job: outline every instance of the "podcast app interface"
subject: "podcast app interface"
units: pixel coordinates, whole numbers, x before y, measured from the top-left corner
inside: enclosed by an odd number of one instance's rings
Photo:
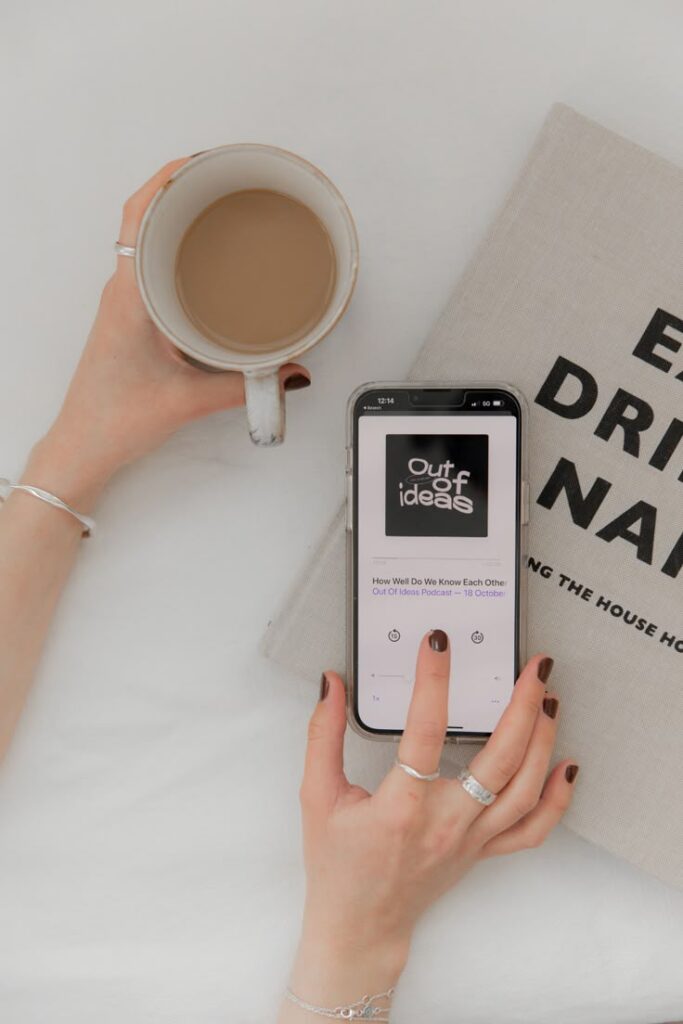
[[[457,414],[453,415],[361,415],[358,422],[358,485],[357,644],[358,710],[362,723],[373,729],[404,729],[412,689],[417,651],[422,636],[431,629],[442,628],[448,633],[451,650],[449,729],[466,732],[491,732],[511,695],[514,679],[516,559],[516,498],[517,420],[513,415]]]

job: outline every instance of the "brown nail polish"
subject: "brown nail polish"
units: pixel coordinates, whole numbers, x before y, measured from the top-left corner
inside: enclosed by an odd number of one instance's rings
[[[320,685],[320,689],[319,700],[322,701],[327,697],[329,690],[329,680],[324,672],[321,677]]]
[[[302,389],[310,386],[311,380],[303,374],[293,374],[284,381],[284,389],[287,391]]]
[[[554,698],[545,698],[542,705],[544,713],[553,720],[556,717],[559,706],[559,701]]]
[[[537,672],[539,680],[544,683],[546,683],[551,673],[554,663],[553,659],[549,657],[545,657],[541,661],[538,666]]]
[[[432,650],[439,653],[442,653],[446,651],[448,647],[448,638],[446,633],[440,629],[436,629],[431,632],[429,639],[429,643]]]
[[[565,778],[568,783],[573,783],[577,776],[579,771],[579,766],[575,764],[570,764],[565,771]]]

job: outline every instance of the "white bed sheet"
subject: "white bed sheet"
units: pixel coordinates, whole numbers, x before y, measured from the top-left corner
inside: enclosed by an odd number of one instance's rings
[[[679,124],[681,9],[675,2],[442,3],[288,1],[90,4],[76,0],[60,5],[28,1],[4,9],[0,74],[5,109],[2,184],[3,379],[0,471],[11,476],[54,413],[91,321],[101,283],[111,269],[120,201],[167,158],[230,140],[270,141],[298,150],[327,169],[347,196],[360,227],[362,270],[357,296],[341,328],[309,360],[316,387],[289,397],[289,441],[280,451],[260,452],[248,445],[241,413],[223,414],[189,428],[111,485],[62,606],[19,734],[0,775],[0,1020],[5,1024],[157,1024],[271,1020],[295,941],[301,896],[297,793],[306,721],[315,694],[255,655],[261,633],[341,497],[344,396],[361,380],[401,376],[509,186],[550,104],[559,98],[679,163],[683,158]],[[395,1019],[495,1024],[659,1024],[676,1019],[683,1009],[681,895],[559,829],[544,849],[480,867],[423,921],[397,1001]],[[348,749],[350,774],[372,785],[388,761],[389,750],[353,739]]]

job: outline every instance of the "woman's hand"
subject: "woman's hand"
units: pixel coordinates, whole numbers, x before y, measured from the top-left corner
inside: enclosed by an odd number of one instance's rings
[[[241,405],[244,401],[243,375],[231,372],[210,373],[189,364],[152,322],[137,289],[134,259],[119,256],[115,273],[105,286],[97,316],[59,416],[47,435],[34,450],[25,480],[52,491],[81,510],[91,507],[102,486],[119,467],[154,449],[184,423],[215,411]],[[145,210],[158,190],[188,158],[183,158],[167,164],[125,203],[119,239],[122,244],[134,246]],[[282,386],[289,388],[305,387],[310,381],[306,369],[290,363],[280,370]]]
[[[119,256],[116,272],[104,288],[97,317],[61,410],[49,433],[33,448],[20,482],[48,490],[84,514],[92,509],[103,486],[118,468],[156,447],[185,422],[215,411],[244,403],[243,375],[235,373],[209,373],[188,364],[149,318],[138,291],[133,259]],[[82,527],[76,518],[16,490],[0,508],[0,636],[12,639],[3,645],[0,657],[0,758],[4,753],[20,714],[58,600],[79,549]],[[125,203],[119,241],[134,246],[141,220],[153,196],[186,160],[178,160],[168,164]],[[283,387],[303,387],[311,382],[305,369],[291,363],[279,371]]]
[[[526,665],[493,735],[471,763],[470,771],[482,785],[499,796],[486,808],[467,793],[459,782],[443,778],[431,782],[416,780],[394,766],[373,796],[348,781],[343,772],[343,744],[346,721],[344,684],[339,676],[329,671],[323,678],[320,701],[311,720],[304,778],[301,791],[306,869],[308,886],[302,937],[291,983],[293,991],[308,1002],[333,1007],[355,1001],[365,993],[380,992],[393,985],[405,964],[414,925],[426,907],[451,887],[480,859],[540,845],[570,804],[577,767],[564,760],[548,773],[557,727],[558,700],[545,692],[552,659],[536,656]],[[424,637],[419,650],[415,682],[406,728],[399,745],[398,759],[427,775],[439,767],[447,724],[450,653],[446,634],[438,629]],[[281,1021],[299,1020],[297,1007],[285,1007]]]

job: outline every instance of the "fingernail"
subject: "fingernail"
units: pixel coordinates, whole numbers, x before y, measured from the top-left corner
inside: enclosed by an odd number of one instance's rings
[[[538,665],[537,673],[539,680],[544,683],[547,682],[552,670],[555,661],[549,657],[544,657]]]
[[[284,388],[287,391],[302,389],[308,387],[311,382],[309,378],[302,374],[294,374],[285,379]]]
[[[577,776],[579,771],[579,766],[575,764],[572,764],[566,767],[565,774],[565,778],[568,783],[573,783]]]
[[[198,156],[207,151],[198,151],[197,153],[193,153],[190,157],[190,159],[192,159]]]
[[[442,629],[437,629],[430,632],[429,642],[431,649],[436,652],[441,653],[445,652],[448,647],[448,638],[446,633]]]
[[[329,690],[329,680],[324,672],[321,677],[320,685],[320,689],[319,700],[322,701],[327,697]]]
[[[559,701],[554,698],[545,698],[542,705],[544,713],[553,720],[556,717],[559,706]]]

